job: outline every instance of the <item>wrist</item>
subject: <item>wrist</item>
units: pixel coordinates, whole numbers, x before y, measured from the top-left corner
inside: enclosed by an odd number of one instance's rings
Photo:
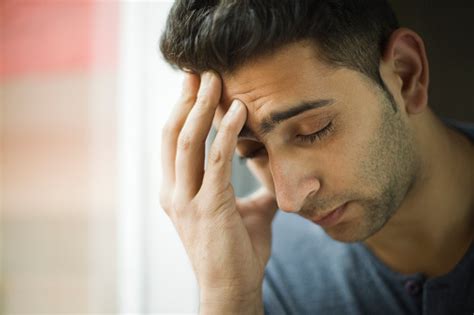
[[[242,295],[232,294],[234,295],[209,294],[201,294],[200,303],[199,315],[229,314],[264,315],[262,294],[261,289],[251,294]]]

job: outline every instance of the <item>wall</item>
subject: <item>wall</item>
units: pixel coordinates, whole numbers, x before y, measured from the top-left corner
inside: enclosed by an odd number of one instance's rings
[[[474,52],[474,42],[472,38],[474,31],[474,23],[472,18],[474,14],[474,2],[466,0],[443,1],[439,0],[391,0],[392,4],[399,17],[401,25],[408,27],[418,32],[424,39],[428,55],[430,67],[430,96],[429,105],[440,115],[466,121],[474,122],[474,95],[472,91],[474,87],[474,63],[472,59]]]
[[[0,313],[9,314],[29,313],[34,314],[115,312],[115,227],[114,222],[115,120],[115,86],[117,6],[115,2],[87,1],[26,1],[4,0],[0,2],[0,112],[1,122],[0,177],[1,197],[0,201],[1,269]]]

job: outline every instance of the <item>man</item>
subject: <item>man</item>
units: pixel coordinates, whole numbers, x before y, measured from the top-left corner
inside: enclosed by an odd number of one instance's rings
[[[163,131],[163,188],[159,196],[163,207],[175,225],[190,258],[200,287],[200,311],[204,314],[410,314],[471,314],[474,310],[474,208],[474,170],[473,125],[456,126],[440,120],[428,107],[429,68],[423,41],[414,31],[400,27],[389,5],[382,0],[338,1],[247,0],[243,1],[178,1],[173,6],[161,43],[161,49],[168,62],[186,71],[182,97]],[[236,200],[230,181],[232,156],[235,150],[247,160],[247,164],[263,187],[248,198]],[[205,140],[213,122],[218,130],[205,164]]]

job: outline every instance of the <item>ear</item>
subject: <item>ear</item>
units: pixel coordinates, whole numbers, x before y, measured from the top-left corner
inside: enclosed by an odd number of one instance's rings
[[[429,67],[424,44],[420,36],[413,31],[405,28],[400,28],[393,32],[389,39],[382,57],[381,68],[380,70],[382,78],[386,82],[396,82],[394,88],[396,89],[395,93],[401,96],[407,113],[414,114],[422,112],[428,105]]]

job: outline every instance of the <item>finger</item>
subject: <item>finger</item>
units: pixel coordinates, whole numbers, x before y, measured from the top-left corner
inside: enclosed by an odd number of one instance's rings
[[[175,192],[179,198],[184,198],[184,200],[188,200],[194,197],[201,186],[204,172],[204,168],[205,142],[210,130],[213,118],[221,96],[221,79],[216,73],[210,72],[206,72],[201,78],[201,84],[196,101],[188,116],[180,133],[177,141],[176,162],[176,183]]]
[[[238,134],[244,125],[247,118],[247,112],[245,107],[239,100],[235,100],[227,113],[226,113],[221,122],[215,139],[210,149],[207,166],[201,190],[215,194],[219,194],[225,191],[230,184],[232,164],[232,160],[236,147]]]
[[[164,209],[169,202],[167,199],[171,198],[172,191],[175,183],[175,171],[176,145],[179,134],[190,111],[196,99],[199,86],[200,79],[198,75],[190,73],[185,73],[180,99],[174,108],[163,129],[162,130],[162,148],[161,153],[162,173],[162,177],[160,195],[160,199]]]

